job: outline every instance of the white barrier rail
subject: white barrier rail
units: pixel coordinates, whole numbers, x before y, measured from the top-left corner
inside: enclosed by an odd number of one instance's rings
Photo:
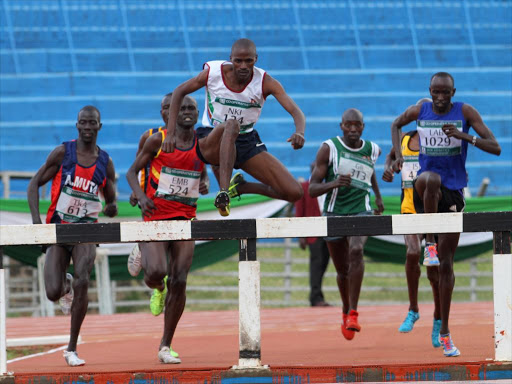
[[[260,288],[259,263],[256,259],[256,238],[269,238],[345,236],[418,234],[426,233],[494,232],[494,254],[493,258],[494,282],[495,334],[495,361],[512,361],[512,277],[512,257],[510,247],[510,233],[512,229],[512,212],[502,212],[464,213],[449,213],[409,215],[296,218],[276,218],[233,220],[175,221],[138,222],[81,224],[77,225],[55,224],[0,226],[0,246],[72,243],[110,243],[151,241],[240,239],[240,269],[240,296],[239,363],[237,368],[262,368],[260,358]],[[3,279],[3,266],[0,261],[0,330],[2,334],[0,342],[0,359],[5,357],[5,291]],[[0,360],[0,375],[6,372],[6,363]]]

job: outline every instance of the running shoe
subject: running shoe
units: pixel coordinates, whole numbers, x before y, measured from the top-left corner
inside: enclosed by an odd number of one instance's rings
[[[63,350],[63,355],[66,361],[69,366],[81,366],[85,365],[85,361],[79,358],[76,351],[71,351]]]
[[[127,265],[128,270],[131,276],[136,277],[140,272],[142,267],[141,262],[141,252],[138,244],[136,244],[132,250],[128,258]]]
[[[460,352],[457,347],[455,347],[451,338],[451,334],[448,334],[444,335],[440,335],[440,340],[442,344],[444,351],[444,355],[447,357],[455,357],[460,355]]]
[[[171,351],[169,347],[162,347],[158,353],[158,358],[161,363],[168,364],[177,364],[181,363],[181,361],[178,357],[174,357],[171,353]]]
[[[157,289],[154,289],[150,299],[150,308],[151,312],[154,316],[158,316],[159,315],[163,312],[165,305],[165,300],[167,292],[167,276],[166,276],[163,281],[164,281],[164,289],[165,290],[161,291]]]
[[[433,347],[436,348],[441,347],[440,334],[441,325],[442,321],[440,319],[438,320],[434,319],[433,322],[433,326],[431,335],[431,339]]]
[[[361,329],[361,327],[358,322],[358,312],[354,310],[351,310],[348,315],[347,318],[346,322],[345,322],[347,330],[359,332]]]
[[[240,201],[241,195],[239,191],[238,191],[237,187],[246,183],[246,181],[243,176],[240,172],[237,172],[231,179],[228,191],[229,197],[232,198],[238,197]]]
[[[407,333],[411,332],[414,326],[414,323],[420,318],[419,313],[411,310],[410,309],[407,315],[407,316],[399,328],[399,332],[403,333]]]
[[[214,204],[217,208],[221,216],[229,216],[230,212],[230,198],[228,192],[224,190],[222,190],[217,193]]]
[[[74,295],[73,288],[73,276],[69,273],[66,274],[66,279],[67,283],[69,286],[69,291],[59,299],[59,303],[62,311],[64,315],[69,315],[71,312],[71,308],[73,300]]]
[[[341,332],[345,339],[350,340],[354,339],[355,333],[353,330],[348,330],[346,327],[346,323],[348,316],[347,314],[343,313],[342,321],[341,326]]]
[[[437,244],[433,243],[427,243],[425,247],[423,265],[426,266],[439,266],[440,262],[439,263],[437,248]]]

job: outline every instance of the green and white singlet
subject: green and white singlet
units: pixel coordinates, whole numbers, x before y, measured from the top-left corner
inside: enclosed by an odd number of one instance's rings
[[[265,71],[257,67],[253,67],[253,76],[251,80],[243,90],[239,92],[229,89],[225,83],[222,71],[222,65],[230,63],[225,61],[210,61],[205,63],[204,67],[209,69],[207,84],[206,88],[205,107],[201,124],[205,127],[214,127],[230,119],[236,119],[240,124],[240,134],[248,133],[252,131],[254,126],[258,120],[265,100],[263,96],[263,83],[265,76]]]
[[[380,149],[378,145],[366,140],[362,140],[362,146],[358,149],[354,149],[349,147],[343,142],[341,137],[337,136],[323,142],[329,146],[330,154],[327,175],[325,181],[330,182],[334,180],[341,174],[351,174],[351,185],[348,187],[342,187],[334,189],[327,193],[324,205],[324,212],[332,213],[341,215],[354,214],[371,210],[370,200],[371,178],[374,171],[374,166],[380,153]]]

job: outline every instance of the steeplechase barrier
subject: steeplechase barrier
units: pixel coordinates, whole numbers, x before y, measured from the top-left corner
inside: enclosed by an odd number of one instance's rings
[[[447,213],[412,215],[290,218],[274,218],[231,220],[179,221],[103,223],[73,225],[65,224],[17,225],[0,226],[0,246],[68,244],[89,243],[111,243],[184,240],[215,240],[240,239],[239,267],[239,360],[234,369],[260,369],[265,367],[261,365],[260,292],[260,266],[256,256],[256,239],[281,238],[398,235],[432,233],[493,232],[494,241],[493,264],[495,361],[512,361],[512,259],[510,243],[510,236],[512,229],[512,211],[499,212],[463,213]],[[5,286],[3,265],[0,259],[0,375],[6,373]]]

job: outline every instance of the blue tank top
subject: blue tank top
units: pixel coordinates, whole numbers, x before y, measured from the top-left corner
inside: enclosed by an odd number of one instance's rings
[[[440,175],[442,184],[447,188],[451,190],[462,190],[467,184],[467,175],[465,166],[468,142],[452,138],[448,138],[444,133],[441,128],[444,124],[455,124],[457,128],[465,133],[469,132],[469,126],[463,115],[462,108],[464,103],[460,102],[454,102],[450,111],[443,115],[437,115],[432,109],[432,102],[427,102],[422,105],[417,122],[417,128],[420,138],[420,147],[419,160],[420,168],[418,175],[426,171],[436,172]]]

